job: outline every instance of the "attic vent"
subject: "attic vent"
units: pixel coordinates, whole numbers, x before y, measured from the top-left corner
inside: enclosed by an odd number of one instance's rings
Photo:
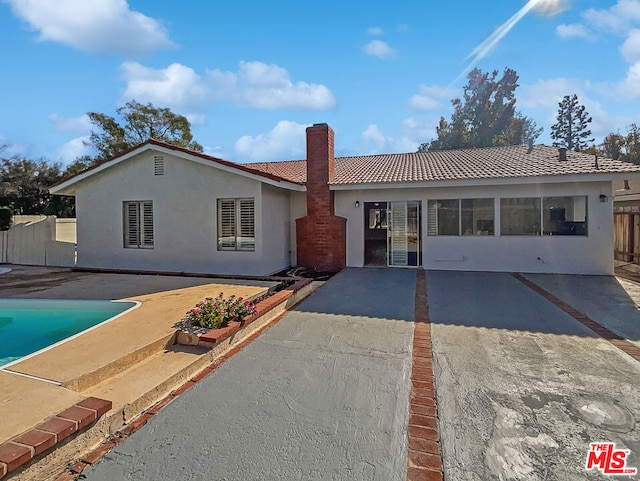
[[[567,161],[567,148],[562,147],[558,149],[558,157],[559,161]]]
[[[163,156],[154,156],[154,174],[155,176],[159,176],[164,175],[164,160]]]

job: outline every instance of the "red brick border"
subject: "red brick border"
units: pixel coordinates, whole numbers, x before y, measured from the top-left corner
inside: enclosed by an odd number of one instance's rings
[[[96,421],[111,409],[113,402],[93,397],[89,397],[69,408],[41,423],[34,428],[18,436],[7,442],[0,444],[0,478],[22,466],[37,456],[53,447],[68,437],[79,432]]]
[[[212,346],[229,337],[235,333],[241,328],[249,324],[273,309],[277,306],[285,301],[302,289],[314,281],[311,279],[299,279],[290,286],[271,295],[256,304],[256,314],[245,317],[241,322],[231,322],[228,326],[221,328],[211,329],[205,333],[197,336],[199,341]]]
[[[518,273],[512,273],[514,277],[532,290],[543,297],[606,340],[636,360],[640,362],[640,348],[596,322],[538,285]]]
[[[111,450],[145,425],[155,415],[175,398],[197,384],[259,336],[267,329],[273,326],[283,318],[303,300],[303,298],[294,305],[284,311],[265,325],[261,327],[233,348],[207,366],[200,372],[145,411],[112,438],[106,441],[69,467],[68,471],[60,475],[55,481],[73,481],[80,475],[85,468],[96,463]],[[298,290],[313,281],[309,279],[304,279],[297,282],[287,290],[279,291],[288,298]],[[259,311],[259,315],[273,308],[273,304],[263,312]],[[0,462],[0,470],[3,468]]]
[[[428,313],[425,272],[423,269],[418,269],[416,277],[415,308],[415,321],[413,345],[413,357],[411,381],[412,385],[410,401],[410,413],[408,431],[408,458],[407,481],[443,481],[443,468],[438,427],[437,406],[433,370],[430,324]]]

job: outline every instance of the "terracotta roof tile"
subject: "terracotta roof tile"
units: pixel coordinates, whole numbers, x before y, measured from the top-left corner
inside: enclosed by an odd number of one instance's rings
[[[247,167],[260,171],[264,173],[268,173],[296,183],[306,183],[306,160],[299,160],[297,161],[288,161],[266,162],[241,164]]]
[[[424,153],[387,154],[335,158],[336,170],[334,185],[459,180],[513,178],[539,176],[554,176],[582,174],[640,172],[640,166],[620,161],[603,158],[598,159],[598,168],[596,169],[594,155],[569,151],[566,161],[558,161],[558,148],[541,145],[536,145],[529,154],[527,146],[517,146],[453,150]],[[248,167],[278,176],[294,182],[302,183],[306,182],[306,160],[283,162],[268,162],[249,164],[243,164]]]

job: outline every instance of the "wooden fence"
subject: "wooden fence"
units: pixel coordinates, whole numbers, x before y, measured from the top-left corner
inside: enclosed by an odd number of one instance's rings
[[[640,212],[614,212],[614,256],[615,260],[640,264]]]

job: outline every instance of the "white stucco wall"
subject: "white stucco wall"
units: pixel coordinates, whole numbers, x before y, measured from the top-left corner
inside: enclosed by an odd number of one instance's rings
[[[291,237],[290,192],[262,183],[262,210],[263,228],[262,233],[263,251],[270,254],[263,257],[262,265],[266,273],[275,273],[291,265]]]
[[[290,265],[296,265],[296,224],[295,220],[299,218],[305,217],[307,213],[306,208],[306,192],[291,192],[290,197],[291,228],[291,258]]]
[[[199,272],[210,273],[263,275],[288,266],[282,250],[282,243],[276,241],[265,243],[264,222],[267,214],[269,235],[277,239],[285,238],[289,230],[288,192],[274,187],[264,194],[275,204],[273,210],[264,208],[262,183],[212,166],[204,165],[164,153],[165,175],[154,177],[153,158],[158,152],[147,151],[86,179],[78,184],[76,190],[78,229],[78,266],[90,267]],[[256,251],[217,251],[217,199],[251,197],[255,199],[255,215]],[[153,200],[154,224],[154,249],[123,248],[123,201]],[[275,215],[277,208],[284,208],[284,213]]]
[[[428,269],[484,271],[570,273],[577,274],[613,274],[613,225],[612,202],[600,202],[599,194],[611,196],[611,182],[558,183],[550,184],[484,185],[468,187],[442,187],[411,189],[380,189],[336,191],[336,215],[347,217],[347,266],[362,266],[364,262],[364,202],[403,200],[418,200],[422,202],[422,240],[423,266]],[[588,195],[588,236],[501,236],[499,231],[500,221],[500,197],[577,196]],[[429,199],[484,198],[495,198],[495,236],[427,236],[426,206]],[[360,201],[360,207],[355,207],[355,200]]]

